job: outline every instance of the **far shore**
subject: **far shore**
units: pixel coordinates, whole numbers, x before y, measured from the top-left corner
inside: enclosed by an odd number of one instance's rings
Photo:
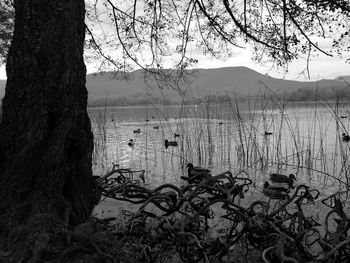
[[[155,104],[151,103],[145,104],[128,104],[122,105],[108,104],[88,105],[88,109],[114,108],[141,108],[150,107],[150,106],[155,108],[160,107],[177,107],[190,106],[207,105],[208,103],[212,105],[221,105],[222,103],[226,103],[229,101],[227,100],[225,101],[215,101],[203,102],[205,101],[199,102],[190,102],[186,103],[176,102],[168,104]],[[350,102],[350,98],[349,98],[343,97],[345,98],[333,99],[328,99],[324,98],[317,100],[282,100],[281,98],[280,102],[290,103],[303,104],[312,104],[317,102],[324,101],[328,103],[345,103]],[[248,99],[244,98],[242,101],[242,98],[234,98],[230,101],[235,104],[237,99],[238,104],[243,103],[244,103],[250,99]],[[256,96],[255,98],[252,98],[249,100],[258,99]]]

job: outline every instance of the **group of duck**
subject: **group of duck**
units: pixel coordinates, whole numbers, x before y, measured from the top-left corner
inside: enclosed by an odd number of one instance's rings
[[[135,134],[137,134],[141,133],[141,129],[139,128],[135,130],[133,130],[134,135]],[[154,128],[152,129],[159,130],[160,126],[158,125],[152,127]]]
[[[270,180],[272,183],[272,185],[267,181],[264,183],[263,194],[271,198],[276,199],[286,199],[289,197],[289,193],[292,188],[294,188],[294,183],[296,180],[296,176],[293,174],[289,174],[289,176],[283,174],[273,173],[270,176]],[[195,166],[191,163],[187,164],[188,173],[188,177],[182,176],[181,179],[188,181],[188,183],[197,183],[206,178],[211,176],[211,172],[209,169],[203,168],[199,166]]]
[[[178,142],[176,141],[170,141],[167,139],[166,138],[164,142],[165,148],[168,148],[170,146],[174,146],[174,147],[178,146]],[[133,139],[129,139],[128,144],[128,146],[133,147],[135,143],[135,141]],[[140,129],[139,129],[132,131],[135,133],[139,133],[141,132]],[[174,133],[174,138],[179,137],[180,137],[180,135],[176,133]]]

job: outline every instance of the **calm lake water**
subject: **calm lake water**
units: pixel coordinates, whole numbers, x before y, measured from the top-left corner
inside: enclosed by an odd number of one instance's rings
[[[342,141],[342,133],[349,133],[349,103],[320,102],[288,103],[263,99],[252,102],[242,102],[177,106],[160,106],[89,108],[95,139],[94,168],[95,174],[103,174],[111,167],[112,161],[124,168],[146,169],[146,185],[155,186],[165,183],[180,185],[186,183],[180,179],[180,175],[186,175],[186,166],[188,162],[210,168],[216,174],[229,170],[234,174],[244,170],[255,182],[253,191],[260,193],[263,182],[268,179],[269,172],[297,173],[298,182],[317,187],[326,195],[345,188],[349,171],[349,143]],[[165,148],[164,143],[165,139],[178,142],[178,146]],[[134,146],[130,147],[128,143],[130,139],[134,139]],[[135,129],[140,129],[141,133],[133,133]],[[173,137],[176,133],[180,137]]]
[[[119,108],[97,108],[89,109],[95,138],[94,163],[94,174],[104,175],[110,168],[112,163],[119,164],[121,168],[130,168],[134,170],[145,169],[146,187],[151,188],[167,183],[182,186],[188,184],[179,177],[187,174],[186,167],[188,162],[210,168],[214,176],[228,170],[240,177],[248,177],[253,181],[243,198],[235,197],[235,203],[248,208],[255,200],[265,201],[270,207],[270,212],[280,205],[277,200],[272,200],[262,193],[263,183],[269,179],[269,173],[295,173],[297,178],[296,184],[304,184],[320,191],[321,195],[317,200],[301,205],[304,215],[312,218],[321,224],[317,229],[321,235],[325,234],[325,222],[330,232],[335,232],[339,225],[327,215],[332,210],[322,203],[322,199],[338,192],[343,203],[345,213],[350,214],[350,200],[348,191],[350,142],[343,141],[342,134],[348,134],[349,128],[350,109],[347,103],[331,103],[322,101],[306,103],[284,103],[267,100],[261,100],[254,103],[240,103],[206,104],[186,106],[158,106]],[[115,231],[122,231],[141,206],[130,203],[104,197],[94,209],[93,216],[101,218],[115,218]],[[232,222],[221,216],[226,212],[219,203],[210,207],[215,216],[208,220],[208,236],[219,237],[232,227]],[[154,214],[160,214],[160,210],[154,205],[148,204],[146,210]],[[177,142],[178,146],[165,148],[164,142],[166,139]],[[293,202],[287,206],[291,214],[298,210]],[[176,213],[171,215],[183,219],[180,213]],[[134,142],[133,146],[127,145],[131,138]],[[320,252],[320,248],[315,247],[315,253]],[[140,133],[133,132],[139,129]],[[291,195],[296,193],[292,190]]]

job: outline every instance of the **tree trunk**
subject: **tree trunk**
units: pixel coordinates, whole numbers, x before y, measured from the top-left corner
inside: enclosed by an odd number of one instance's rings
[[[0,193],[1,235],[8,233],[16,226],[27,223],[34,216],[49,215],[67,226],[73,226],[87,219],[90,215],[93,205],[93,190],[91,166],[92,161],[93,137],[87,110],[86,70],[83,58],[83,49],[85,33],[85,11],[84,0],[15,0],[15,30],[6,65],[7,75],[6,93],[2,103],[3,115],[0,130]]]

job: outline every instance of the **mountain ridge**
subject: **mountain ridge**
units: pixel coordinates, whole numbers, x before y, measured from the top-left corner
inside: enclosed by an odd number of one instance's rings
[[[182,92],[193,97],[203,97],[213,95],[227,95],[239,97],[262,95],[266,93],[283,94],[288,93],[294,95],[299,92],[304,93],[317,88],[320,90],[325,89],[343,89],[349,86],[341,79],[337,80],[324,79],[317,81],[301,81],[280,79],[261,74],[249,68],[243,67],[223,67],[225,68],[205,69],[198,69],[185,71],[193,76],[188,87],[182,86]],[[108,94],[112,97],[120,96],[121,97],[133,97],[133,93],[142,92],[156,96],[164,95],[173,98],[180,95],[172,90],[165,90],[159,91],[153,83],[153,88],[146,88],[142,77],[143,71],[139,70],[132,73],[133,79],[129,82],[117,80],[107,76],[115,73],[107,72],[101,82],[98,78],[98,82],[94,83],[92,75],[87,76],[87,87],[91,96],[97,98],[99,94]],[[100,88],[96,89],[97,85]]]
[[[105,72],[88,74],[86,78],[86,84],[89,94],[89,100],[116,99],[132,101],[151,97],[166,98],[181,100],[180,94],[196,98],[208,96],[223,96],[227,95],[231,96],[240,97],[262,95],[266,93],[281,94],[296,94],[310,91],[312,89],[326,90],[324,89],[342,90],[349,87],[350,80],[350,76],[344,76],[333,79],[324,79],[317,81],[301,81],[281,79],[262,74],[246,67],[224,67],[221,68],[185,70],[186,78],[187,82],[181,80],[177,90],[165,88],[168,84],[166,80],[157,83],[152,77],[147,79],[147,85],[144,76],[144,71],[141,69],[128,73]],[[3,97],[5,88],[6,81],[0,79],[0,96]],[[175,74],[179,72],[174,71],[170,72]],[[127,80],[121,77],[127,77]],[[163,70],[169,72],[171,70]]]

